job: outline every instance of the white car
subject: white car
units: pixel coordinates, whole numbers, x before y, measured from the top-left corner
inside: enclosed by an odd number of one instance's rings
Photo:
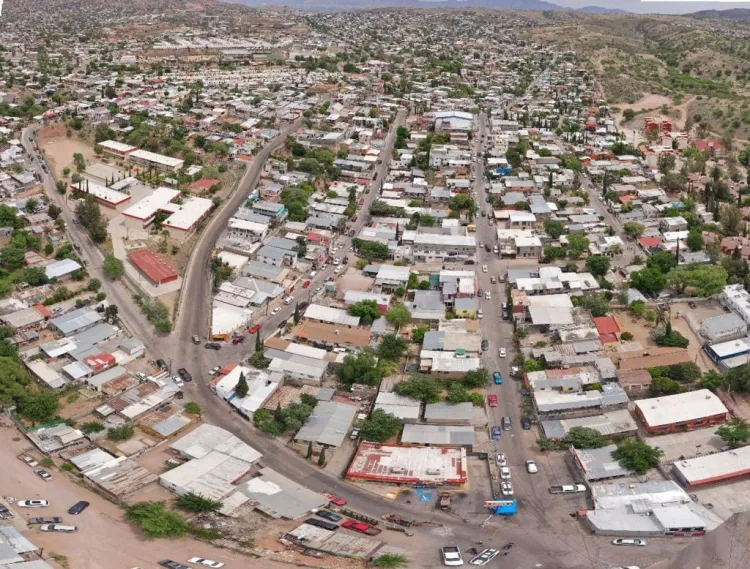
[[[293,297],[289,296],[284,299],[284,304],[287,305],[291,304],[294,301]]]
[[[19,458],[29,466],[31,467],[35,467],[39,466],[39,463],[33,458],[29,456],[25,455],[20,455]]]
[[[278,314],[281,310],[281,308],[279,307],[275,307],[271,312],[272,315],[274,315]]]
[[[338,266],[340,263],[340,258],[336,257],[338,258],[334,258],[333,263],[334,265]]]
[[[499,357],[504,358],[506,357],[506,352],[505,348],[499,348]]]
[[[182,379],[178,376],[174,376],[172,379],[173,381],[177,386],[181,388],[184,387],[184,383]]]
[[[214,376],[217,375],[221,368],[220,366],[216,366],[210,370],[209,373],[210,376]]]
[[[49,506],[49,500],[33,499],[31,500],[21,500],[17,502],[18,507],[31,508],[45,507]]]
[[[505,466],[500,468],[500,476],[502,480],[510,480],[511,478],[511,471],[509,467]]]
[[[198,557],[193,557],[188,559],[188,563],[193,563],[193,564],[205,566],[218,569],[224,566],[224,563]]]
[[[527,472],[532,473],[538,473],[538,468],[534,460],[527,460],[526,462],[526,466]]]
[[[488,272],[488,268],[487,265],[482,265],[482,271],[483,273],[487,273]]]
[[[496,462],[498,466],[507,466],[507,461],[505,453],[501,453],[496,455]]]
[[[478,319],[482,319],[483,317],[483,312],[481,308],[479,310],[478,308],[477,317]]]
[[[314,293],[319,293],[322,289],[322,287],[317,287],[314,291]]]
[[[505,481],[501,483],[501,492],[503,496],[510,496],[514,495],[514,491],[512,485],[509,481]]]
[[[647,542],[642,539],[627,539],[619,538],[613,540],[612,543],[614,545],[620,545],[641,546],[646,546]]]
[[[334,270],[334,274],[338,274],[342,271],[344,267],[343,266],[339,266]]]
[[[491,300],[491,293],[490,291],[486,291],[485,294],[485,299],[487,300]]]

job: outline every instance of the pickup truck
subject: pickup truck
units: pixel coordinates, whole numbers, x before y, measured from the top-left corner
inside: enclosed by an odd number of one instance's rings
[[[462,558],[460,549],[456,546],[441,546],[441,552],[444,565],[449,566],[462,566],[464,563]]]
[[[346,520],[342,525],[342,527],[368,535],[372,536],[380,534],[383,531],[379,529],[362,522],[358,522],[354,520]]]
[[[59,524],[63,522],[63,519],[60,517],[32,517],[27,520],[27,525],[55,524]]]
[[[554,486],[550,487],[549,492],[552,494],[575,493],[579,493],[586,492],[586,487],[582,484],[573,484],[575,485],[570,485]]]

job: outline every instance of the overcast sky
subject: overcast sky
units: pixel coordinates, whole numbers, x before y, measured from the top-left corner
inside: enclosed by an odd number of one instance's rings
[[[745,8],[750,9],[750,2],[725,2],[687,1],[665,1],[654,2],[635,0],[549,0],[558,5],[574,8],[578,8],[590,5],[600,6],[610,8],[617,8],[636,13],[670,13],[674,14],[689,13],[705,10],[723,10],[735,8]]]

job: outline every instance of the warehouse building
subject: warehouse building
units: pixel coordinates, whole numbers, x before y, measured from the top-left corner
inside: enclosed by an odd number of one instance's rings
[[[707,389],[702,389],[696,391],[667,396],[648,399],[635,402],[635,411],[637,416],[642,422],[647,433],[654,435],[674,432],[684,430],[691,430],[720,424],[726,421],[728,410],[717,396]]]
[[[550,440],[560,440],[566,437],[573,427],[584,427],[594,429],[606,437],[625,436],[637,433],[637,424],[627,409],[623,409],[586,417],[559,419],[553,419],[541,421],[541,426],[545,437]]]
[[[748,325],[741,317],[734,313],[729,313],[702,320],[699,333],[711,343],[725,342],[745,336],[748,331]]]
[[[721,482],[747,476],[750,472],[750,445],[722,452],[674,462],[672,466],[672,472],[680,483],[689,488],[705,484]]]
[[[160,211],[164,211],[168,204],[169,204],[180,195],[179,191],[174,189],[162,187],[156,189],[149,195],[134,204],[122,212],[125,217],[126,226],[132,229],[143,229],[149,225]]]
[[[586,481],[591,482],[610,479],[629,475],[633,473],[632,470],[622,467],[618,461],[612,457],[612,453],[617,450],[617,446],[613,444],[601,448],[591,449],[577,449],[570,446],[570,451],[575,465],[582,474]]]
[[[179,272],[173,267],[162,257],[158,254],[146,248],[129,251],[127,255],[128,259],[136,268],[142,274],[153,284],[157,286],[163,284],[175,281],[179,278]]]
[[[402,445],[413,445],[435,447],[464,447],[471,453],[475,440],[475,434],[473,426],[463,425],[436,425],[414,424],[406,424],[403,429],[401,440]]]
[[[702,347],[706,353],[717,365],[723,369],[731,369],[748,363],[750,356],[750,338],[743,337],[711,345],[706,344]]]

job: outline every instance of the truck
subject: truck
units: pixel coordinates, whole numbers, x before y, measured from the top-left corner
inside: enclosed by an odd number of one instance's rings
[[[370,525],[362,522],[358,522],[355,520],[348,520],[343,523],[341,527],[342,527],[368,535],[373,536],[380,534],[383,531]]]
[[[549,492],[552,494],[575,493],[579,493],[586,492],[586,486],[582,484],[574,484],[572,485],[568,485],[554,486],[550,487]]]
[[[27,524],[30,525],[55,524],[59,524],[63,522],[63,519],[60,517],[32,517],[27,520]]]
[[[464,563],[462,558],[460,549],[456,546],[444,546],[440,548],[444,566],[462,566]]]

